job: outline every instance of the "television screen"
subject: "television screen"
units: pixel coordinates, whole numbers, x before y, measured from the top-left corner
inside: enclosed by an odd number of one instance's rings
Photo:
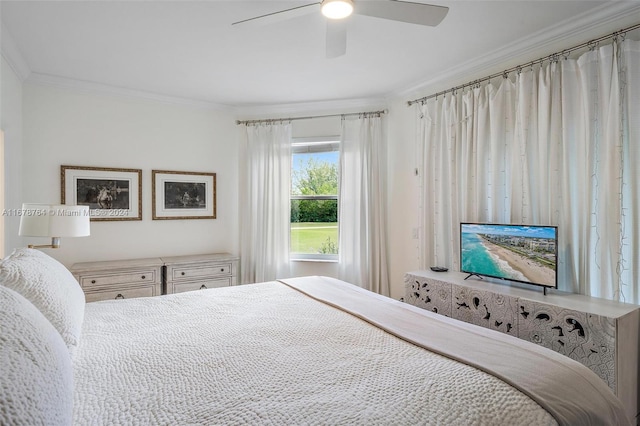
[[[473,275],[485,276],[548,287],[557,288],[557,226],[513,225],[470,223],[461,223],[460,241],[461,253],[460,257],[461,271]]]

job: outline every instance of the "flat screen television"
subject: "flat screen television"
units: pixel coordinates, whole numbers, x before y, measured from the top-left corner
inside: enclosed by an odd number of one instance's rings
[[[461,271],[469,274],[467,278],[475,275],[480,277],[484,276],[530,284],[544,287],[546,294],[546,288],[557,288],[557,227],[551,226],[517,225],[482,223],[460,223],[460,259]]]

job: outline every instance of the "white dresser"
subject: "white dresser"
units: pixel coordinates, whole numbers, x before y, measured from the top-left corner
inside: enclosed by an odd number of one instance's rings
[[[71,266],[70,270],[80,284],[85,294],[86,301],[91,302],[103,300],[154,296],[217,287],[236,285],[238,268],[239,258],[228,253],[207,254],[122,260],[77,263]]]
[[[80,284],[85,294],[86,302],[92,302],[101,300],[156,296],[162,294],[162,268],[163,264],[161,258],[147,258],[141,259],[75,263],[70,270]]]
[[[453,318],[502,332],[544,346],[584,364],[601,377],[624,403],[629,417],[636,422],[640,408],[638,388],[640,325],[640,306],[622,303],[575,294],[551,291],[545,296],[541,290],[529,289],[474,278],[465,281],[466,274],[458,272],[435,272],[427,270],[405,273],[405,302]]]
[[[229,286],[237,284],[237,275],[239,258],[226,253],[220,253],[218,254],[210,254],[186,256],[162,257],[164,272],[164,293],[169,294],[211,288]]]

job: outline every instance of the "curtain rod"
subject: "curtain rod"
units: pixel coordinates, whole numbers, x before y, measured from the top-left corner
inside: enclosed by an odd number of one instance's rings
[[[321,118],[334,117],[339,117],[344,118],[349,116],[364,115],[380,115],[385,114],[389,111],[385,110],[374,111],[368,112],[350,113],[342,114],[334,114],[313,116],[299,117],[286,118],[268,119],[246,120],[237,120],[236,123],[238,125],[245,125],[265,123],[282,122],[300,120]]]
[[[612,38],[615,40],[619,37],[623,37],[628,32],[640,28],[640,23],[635,25],[589,41],[575,46],[529,62],[525,64],[519,65],[505,70],[499,73],[494,74],[472,81],[466,83],[437,93],[407,102],[408,106],[418,103],[423,103],[427,100],[451,92],[468,87],[473,87],[477,86],[481,83],[501,76],[505,78],[511,73],[515,71],[520,72],[521,69],[532,66],[536,64],[541,64],[546,60],[551,62],[558,61],[561,56],[567,58],[568,54],[574,51],[587,47],[592,50],[596,48],[599,42]]]

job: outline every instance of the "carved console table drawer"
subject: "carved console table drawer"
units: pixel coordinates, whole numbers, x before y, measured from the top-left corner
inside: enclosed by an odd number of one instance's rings
[[[624,404],[630,419],[638,419],[640,404],[638,390],[640,327],[640,310],[639,306],[555,291],[545,296],[541,290],[526,289],[518,286],[477,279],[464,281],[466,274],[455,272],[438,273],[426,270],[405,274],[405,302],[470,323],[493,329],[546,347],[571,358],[588,367],[604,380]]]
[[[518,337],[546,347],[569,357],[587,366],[599,375],[615,391],[617,387],[616,380],[616,352],[619,346],[616,341],[616,335],[617,319],[569,309],[553,305],[539,303],[521,299],[519,305],[521,309],[518,328]]]
[[[426,279],[423,277],[407,274],[405,277],[405,301],[406,301],[419,307],[448,317],[452,317],[452,287],[451,283],[442,281],[435,279]]]
[[[517,336],[517,298],[510,296],[474,288],[454,285],[452,288],[452,317],[459,320],[502,332],[508,334]]]
[[[238,257],[225,253],[213,254],[186,256],[163,257],[162,260],[164,264],[165,293],[167,294],[211,288],[236,285],[238,264]]]
[[[120,299],[138,297],[147,297],[160,295],[162,290],[162,262],[160,258],[143,259],[93,262],[76,263],[69,269],[80,284],[85,294],[85,298],[87,302],[112,299]]]

